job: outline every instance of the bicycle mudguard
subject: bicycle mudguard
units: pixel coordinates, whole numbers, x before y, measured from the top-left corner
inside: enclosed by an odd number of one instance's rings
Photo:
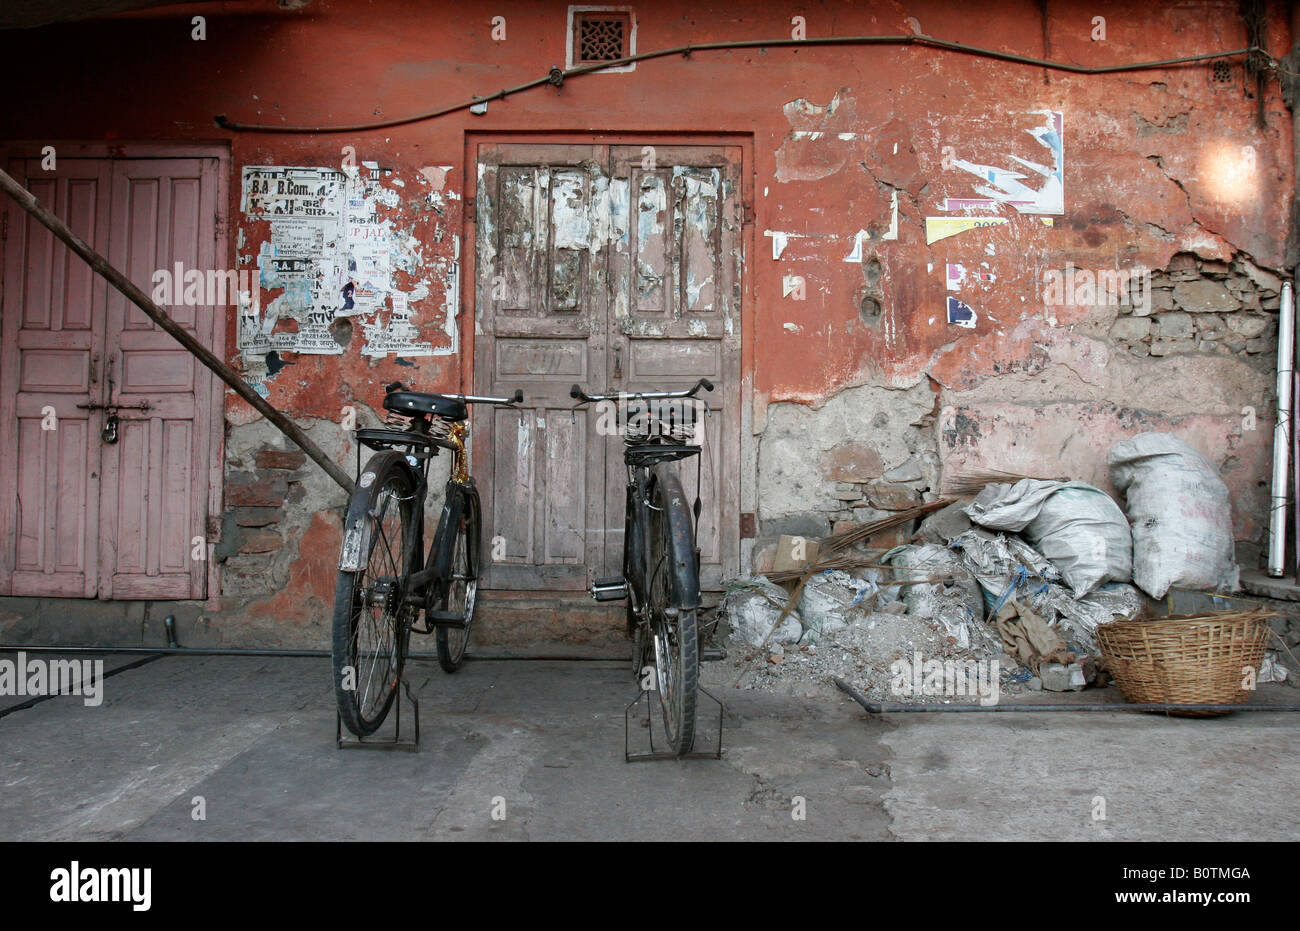
[[[372,513],[380,490],[378,479],[395,461],[408,472],[408,478],[413,489],[419,487],[419,478],[401,454],[391,451],[377,453],[369,459],[357,481],[345,520],[343,538],[338,567],[340,571],[359,571],[364,567],[370,548],[370,539],[375,523]]]
[[[659,464],[652,469],[653,482],[659,486],[664,502],[664,516],[668,523],[675,572],[669,574],[672,598],[675,606],[681,609],[694,609],[700,606],[699,578],[695,550],[695,530],[689,506],[679,478],[676,473]]]

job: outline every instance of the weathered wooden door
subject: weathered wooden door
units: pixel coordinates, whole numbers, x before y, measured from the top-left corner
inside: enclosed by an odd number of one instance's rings
[[[118,442],[102,446],[103,485],[101,492],[99,597],[125,599],[202,597],[206,565],[194,557],[192,539],[205,537],[209,433],[205,415],[213,378],[205,367],[116,290],[108,290],[104,395],[119,417]],[[207,345],[220,310],[212,301],[235,301],[230,280],[222,281],[216,273],[216,162],[211,159],[141,159],[114,163],[110,261],[147,292],[156,269],[196,269],[204,272],[203,288],[187,289],[169,310],[170,317]]]
[[[19,595],[54,595],[126,599],[197,598],[205,596],[206,562],[193,558],[193,538],[205,536],[212,377],[198,362],[17,207],[9,205],[6,240],[0,419],[16,427],[17,445],[0,454],[0,520],[0,589]],[[179,294],[168,313],[210,345],[219,311],[207,282],[217,278],[217,163],[214,158],[86,159],[60,159],[57,172],[44,172],[34,160],[13,165],[42,202],[52,204],[88,242],[148,293],[156,270],[200,272],[204,285]],[[103,433],[110,410],[119,420],[115,443]]]
[[[3,334],[0,344],[0,422],[7,440],[0,448],[0,586],[5,594],[92,597],[96,593],[100,443],[100,415],[87,406],[101,401],[106,285],[87,265],[10,201],[5,220]],[[108,241],[111,187],[109,162],[98,160],[65,161],[57,173],[41,173],[38,160],[12,162],[10,170],[20,181],[27,177],[29,190],[97,251],[104,252]]]
[[[597,412],[573,414],[567,388],[576,381],[593,393],[690,387],[700,376],[715,382],[700,473],[703,508],[699,529],[705,587],[714,588],[738,566],[740,234],[740,152],[733,147],[482,144],[477,147],[475,390],[498,395],[522,387],[530,410],[525,416],[503,410],[475,422],[475,466],[485,502],[485,535],[497,545],[484,576],[488,588],[538,591],[584,589],[591,577],[621,572],[624,469],[621,438],[596,435]],[[693,459],[680,467],[689,497],[694,498],[697,472]]]
[[[607,311],[603,232],[595,222],[607,195],[606,150],[598,146],[485,146],[480,150],[476,199],[477,224],[476,303],[484,339],[476,334],[476,382],[484,393],[502,395],[521,387],[529,404],[526,413],[501,410],[475,420],[474,451],[484,507],[484,533],[493,546],[483,577],[486,587],[522,590],[572,590],[586,587],[588,566],[599,560],[602,548],[604,456],[589,419],[572,415],[567,391],[572,383],[603,385]]]
[[[741,250],[740,152],[733,147],[658,145],[611,148],[611,205],[619,232],[609,256],[612,303],[608,359],[609,384],[614,391],[681,390],[704,376],[714,383],[714,393],[700,393],[708,408],[701,455],[679,463],[679,474],[690,502],[699,494],[702,508],[696,533],[701,553],[701,585],[706,589],[720,589],[723,578],[737,571],[738,551]],[[623,521],[622,442],[616,437],[607,441],[606,527],[621,529]],[[622,546],[621,531],[610,542]]]

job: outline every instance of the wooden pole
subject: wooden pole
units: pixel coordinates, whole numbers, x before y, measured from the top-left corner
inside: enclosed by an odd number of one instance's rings
[[[94,251],[57,216],[39,204],[34,195],[5,171],[0,168],[0,187],[26,211],[81,257],[92,269],[139,308],[160,327],[172,336],[187,350],[298,446],[350,495],[355,484],[344,470],[321,450],[298,425],[263,399],[233,370],[166,314],[143,292],[102,256]]]

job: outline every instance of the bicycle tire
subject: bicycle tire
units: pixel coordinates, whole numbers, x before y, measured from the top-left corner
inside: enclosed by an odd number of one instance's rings
[[[656,468],[654,476],[647,544],[651,555],[648,606],[656,671],[656,687],[668,743],[673,753],[679,756],[690,751],[694,745],[699,669],[699,649],[697,619],[699,588],[694,559],[694,527],[680,481],[675,474]],[[676,609],[675,618],[667,609]]]
[[[441,626],[437,628],[436,642],[439,664],[446,673],[454,673],[462,666],[469,639],[475,610],[477,586],[477,571],[480,552],[481,529],[478,511],[467,497],[452,539],[451,577],[446,584],[441,602],[441,609],[465,614],[465,626],[463,630]],[[464,586],[457,592],[457,585]]]
[[[374,474],[371,485],[354,489],[354,496],[362,495],[373,525],[363,568],[357,571],[339,570],[332,623],[332,665],[336,702],[343,724],[357,737],[369,736],[382,725],[394,700],[402,675],[409,641],[411,610],[403,604],[402,576],[409,570],[410,560],[405,548],[409,525],[414,519],[414,483],[400,456],[387,451],[370,458],[362,475]],[[394,587],[385,593],[376,586],[393,579]],[[373,648],[362,649],[374,638]]]

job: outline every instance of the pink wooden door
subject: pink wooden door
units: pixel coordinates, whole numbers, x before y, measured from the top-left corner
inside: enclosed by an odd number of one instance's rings
[[[14,538],[3,532],[7,521],[18,530],[15,550],[4,551],[0,582],[15,594],[137,599],[204,598],[207,563],[192,557],[192,539],[205,534],[212,375],[74,256],[59,258],[59,249],[45,246],[48,234],[11,208],[10,229],[21,228],[23,236],[9,235],[6,242],[3,377],[0,411],[4,424],[18,423],[18,449],[2,453],[0,488],[16,487],[16,496],[0,495],[0,541]],[[197,304],[180,300],[166,310],[205,343],[211,344],[217,308],[207,303],[206,271],[216,271],[217,160],[171,158],[167,159],[61,159],[52,179],[30,163],[31,187],[43,203],[56,203],[63,186],[88,203],[83,178],[95,178],[97,201],[95,247],[149,294],[156,269],[204,271],[205,286]],[[104,405],[118,413],[117,443],[103,442]],[[57,431],[41,431],[40,410],[53,404],[59,415]],[[63,264],[48,273],[49,257]],[[50,345],[63,354],[50,361]],[[46,304],[61,309],[60,315],[45,311]],[[69,336],[69,320],[78,325]]]
[[[191,540],[205,535],[209,433],[205,419],[212,376],[197,360],[116,291],[108,292],[105,394],[119,417],[119,442],[103,445],[103,483],[99,546],[101,565],[98,593],[101,598],[138,599],[203,597],[206,565],[193,557]],[[205,271],[203,294],[185,295],[167,310],[171,317],[208,345],[218,308],[207,302],[222,297],[208,287],[206,270],[215,270],[216,163],[214,159],[173,159],[119,161],[114,165],[110,261],[148,293],[155,270],[181,268]]]
[[[0,345],[0,419],[6,439],[0,450],[0,590],[6,594],[76,597],[94,597],[97,583],[100,413],[86,407],[101,401],[106,283],[44,228],[10,200],[5,217],[3,336]],[[13,160],[8,170],[87,242],[102,252],[108,238],[110,194],[109,163],[96,160],[64,161],[57,173],[41,172],[38,160]]]

